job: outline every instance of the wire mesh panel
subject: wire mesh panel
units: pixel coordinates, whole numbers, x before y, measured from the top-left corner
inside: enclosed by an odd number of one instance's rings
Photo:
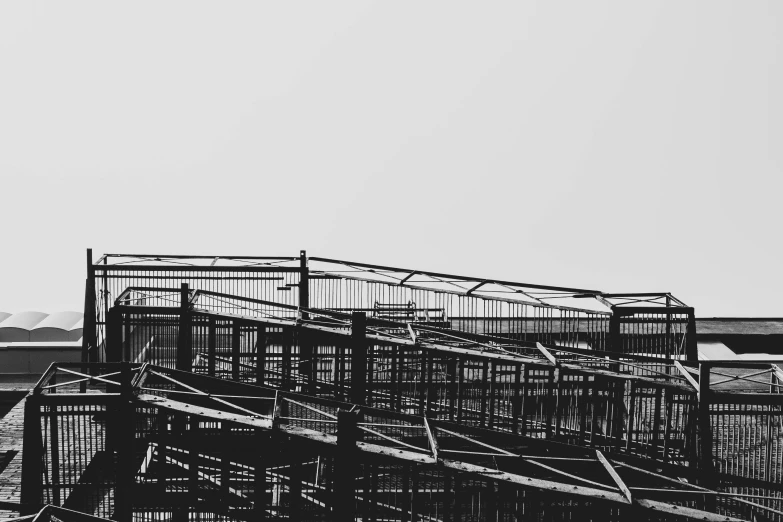
[[[609,325],[610,312],[598,312],[532,303],[519,303],[497,298],[460,295],[452,291],[418,288],[345,277],[325,276],[310,276],[309,294],[311,307],[329,310],[350,311],[366,311],[370,318],[385,318],[442,325],[465,332],[502,336],[514,339],[562,344],[563,346],[605,348]]]
[[[613,311],[613,320],[616,324],[615,345],[611,350],[626,354],[649,355],[671,359],[686,359],[695,360],[694,354],[688,353],[693,350],[691,345],[695,339],[695,323],[692,309],[687,309],[678,313],[671,312],[675,309],[666,310],[646,309],[642,311],[637,311],[615,307]]]
[[[95,328],[95,334],[86,332],[85,343],[91,344],[90,360],[95,361],[105,360],[101,348],[105,340],[108,311],[118,300],[134,306],[176,306],[181,300],[176,290],[186,283],[191,291],[204,290],[256,299],[272,301],[298,306],[299,296],[297,290],[301,276],[301,270],[292,266],[279,266],[280,264],[298,262],[298,258],[251,258],[227,259],[213,258],[219,263],[211,264],[214,259],[110,255],[104,257],[98,263],[89,265],[90,276],[85,312],[88,325]],[[221,301],[215,297],[210,304],[230,313],[237,313],[240,305],[228,299]]]

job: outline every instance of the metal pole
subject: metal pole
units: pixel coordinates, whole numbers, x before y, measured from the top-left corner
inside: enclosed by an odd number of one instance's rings
[[[367,362],[366,318],[366,312],[352,312],[351,355],[351,402],[362,405],[366,404]]]
[[[349,521],[354,522],[356,515],[355,483],[358,472],[356,443],[358,439],[358,428],[359,416],[357,412],[351,412],[340,409],[337,413],[337,449],[335,470],[336,474],[334,481],[334,502],[333,506],[334,518],[335,522]]]
[[[189,288],[187,283],[182,283],[181,288],[180,316],[177,349],[177,360],[176,369],[186,371],[192,371],[192,348],[190,340],[191,326],[189,304]]]

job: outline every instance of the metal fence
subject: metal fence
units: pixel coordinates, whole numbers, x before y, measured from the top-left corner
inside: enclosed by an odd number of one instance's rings
[[[694,311],[669,294],[608,294],[597,291],[482,279],[306,256],[304,251],[297,257],[241,257],[105,255],[95,264],[88,250],[88,274],[85,304],[84,360],[103,361],[106,317],[113,304],[120,301],[149,306],[165,306],[178,295],[157,290],[178,287],[185,282],[192,292],[211,291],[209,309],[245,315],[247,303],[232,301],[236,297],[339,312],[364,311],[371,318],[386,319],[448,327],[462,331],[570,347],[647,354],[696,360]],[[264,312],[263,308],[252,309],[253,314]]]
[[[74,506],[85,512],[121,520],[237,520],[260,519],[317,520],[561,520],[702,520],[715,521],[748,520],[759,511],[738,496],[672,480],[654,469],[604,455],[600,450],[583,448],[434,419],[213,378],[145,364],[114,363],[102,366],[86,365],[97,371],[80,374],[79,363],[52,367],[36,387],[26,411],[23,504],[30,507],[44,502]],[[80,425],[78,438],[61,436]],[[55,422],[48,434],[41,426]]]

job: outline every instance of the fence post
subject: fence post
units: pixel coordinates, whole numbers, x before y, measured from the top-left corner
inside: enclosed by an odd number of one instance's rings
[[[232,320],[232,350],[231,354],[232,368],[231,379],[238,382],[240,378],[240,370],[241,330],[241,322],[237,319]]]
[[[21,506],[21,515],[33,514],[40,510],[42,499],[42,456],[44,451],[41,430],[41,403],[40,396],[34,393],[25,398],[24,413],[23,444],[24,451],[22,457]]]
[[[265,384],[265,376],[266,354],[267,345],[266,334],[266,327],[260,324],[257,328],[257,334],[256,351],[257,349],[256,358],[256,375],[255,377],[257,386]]]
[[[333,481],[334,487],[333,512],[335,521],[354,521],[356,516],[355,483],[358,469],[356,445],[359,430],[358,426],[359,418],[358,412],[351,412],[340,409],[337,413],[337,447],[335,469],[337,475]]]
[[[316,389],[315,377],[316,369],[316,362],[314,358],[314,348],[311,336],[308,331],[303,328],[297,328],[300,353],[299,374],[303,378],[304,390],[308,393],[314,393]],[[299,298],[300,318],[303,322],[309,320],[310,316],[308,310],[310,306],[309,299],[309,271],[306,254],[306,250],[300,250],[300,269]]]
[[[117,456],[117,474],[115,500],[114,520],[122,522],[131,522],[133,518],[133,490],[135,479],[135,424],[134,420],[135,408],[131,383],[132,374],[130,362],[123,362],[121,367],[120,384],[120,395],[121,400],[118,418],[118,431],[117,436],[118,442],[116,446]]]
[[[106,334],[105,338],[106,354],[106,362],[121,362],[123,354],[122,327],[121,323],[122,319],[120,307],[114,307],[109,310],[106,321]]]
[[[98,358],[96,325],[96,307],[95,284],[95,273],[93,264],[92,249],[87,249],[87,276],[85,282],[85,292],[83,334],[82,343],[82,362],[97,362]],[[83,367],[82,372],[86,372]]]
[[[309,299],[309,269],[305,250],[300,250],[300,271],[299,294],[299,307],[304,310],[310,308]]]
[[[622,349],[620,335],[620,313],[618,307],[612,306],[611,310],[612,314],[609,321],[609,346],[607,351],[618,353],[621,353]]]
[[[351,350],[351,403],[364,405],[366,403],[367,389],[366,391],[367,375],[367,352],[366,329],[366,312],[352,312]]]
[[[699,369],[698,420],[699,424],[698,431],[700,439],[700,461],[703,480],[706,484],[704,486],[712,489],[714,485],[713,468],[713,452],[712,437],[710,419],[710,402],[711,398],[710,383],[710,364],[702,360],[699,365]]]
[[[216,320],[214,316],[210,315],[208,321],[208,375],[214,377],[216,373]]]
[[[696,335],[695,313],[692,307],[688,313],[686,333],[686,357],[688,361],[698,361],[698,351]]]
[[[189,372],[192,371],[192,348],[190,340],[191,326],[189,304],[189,288],[187,283],[182,283],[181,288],[180,312],[177,351],[176,369]]]

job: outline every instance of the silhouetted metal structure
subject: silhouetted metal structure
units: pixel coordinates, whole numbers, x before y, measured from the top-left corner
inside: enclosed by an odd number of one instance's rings
[[[94,263],[89,250],[85,306],[85,332],[94,330],[95,334],[85,334],[85,359],[94,362],[104,360],[103,347],[108,310],[127,289],[178,288],[184,283],[192,289],[307,308],[348,312],[363,311],[372,317],[441,324],[458,330],[575,347],[609,350],[625,353],[645,353],[659,356],[696,358],[694,311],[669,293],[613,294],[590,290],[501,281],[307,256],[303,250],[298,257],[181,256],[108,254]]]
[[[668,294],[616,294],[484,280],[307,257],[293,258],[193,258],[165,256],[106,256],[89,269],[85,308],[91,315],[82,363],[53,365],[26,402],[22,503],[29,512],[46,503],[117,520],[629,520],[781,520],[783,516],[783,454],[780,450],[782,372],[772,364],[696,360],[693,311]]]

